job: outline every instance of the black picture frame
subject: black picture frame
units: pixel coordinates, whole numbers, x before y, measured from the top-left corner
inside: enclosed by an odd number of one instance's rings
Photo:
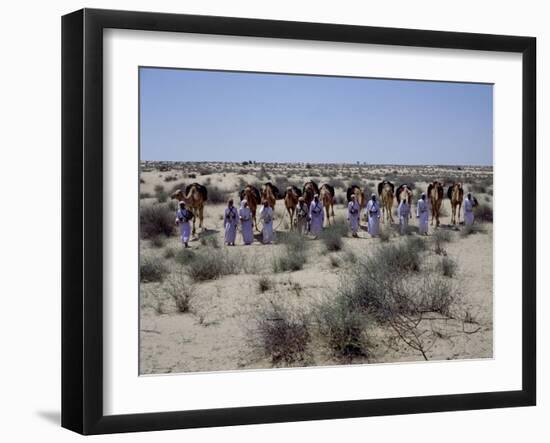
[[[62,426],[82,434],[95,434],[342,418],[510,407],[536,405],[536,38],[525,37],[417,30],[206,16],[83,9],[64,16],[62,20]],[[522,207],[522,390],[513,391],[311,403],[106,416],[103,412],[103,313],[102,284],[103,248],[103,199],[103,107],[103,30],[109,28],[326,41],[522,53],[523,76],[522,119],[523,198]]]

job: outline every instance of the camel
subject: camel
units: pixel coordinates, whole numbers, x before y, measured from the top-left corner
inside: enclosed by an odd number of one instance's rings
[[[276,201],[279,197],[279,191],[277,187],[270,182],[266,182],[261,189],[261,201],[267,200],[269,206],[274,210]]]
[[[171,196],[171,198],[185,203],[193,214],[193,225],[192,234],[196,234],[195,223],[197,215],[199,219],[199,226],[203,231],[203,216],[204,206],[207,200],[207,188],[204,186],[197,183],[193,183],[185,187],[185,194],[178,188]]]
[[[328,184],[323,184],[320,189],[319,193],[321,202],[322,202],[326,212],[328,225],[331,224],[330,220],[330,216],[334,217],[334,210],[333,208],[335,192],[333,187]]]
[[[457,224],[457,213],[458,215],[458,224],[460,224],[460,216],[461,208],[464,197],[464,191],[461,183],[455,183],[449,187],[447,191],[447,196],[451,202],[451,224]]]
[[[319,194],[319,189],[317,184],[313,181],[309,181],[305,183],[303,187],[302,194],[304,198],[308,208],[310,207],[312,201],[315,194]]]
[[[394,221],[392,213],[394,194],[395,189],[394,184],[386,180],[384,180],[378,184],[378,192],[381,203],[382,209],[382,220],[384,224],[387,220],[391,223],[395,222]]]
[[[351,200],[351,195],[355,195],[356,197],[356,201],[358,202],[361,209],[365,207],[366,207],[367,200],[365,196],[365,192],[361,190],[361,189],[358,185],[353,184],[347,189],[346,196],[348,204]]]
[[[434,217],[436,220],[436,226],[438,227],[440,224],[440,220],[439,220],[444,193],[443,185],[440,181],[434,181],[429,184],[427,191],[427,195],[429,199],[431,208],[432,219],[431,220],[431,225],[433,226]]]
[[[256,214],[257,205],[261,204],[261,198],[260,191],[255,187],[251,185],[247,185],[244,189],[240,191],[239,196],[241,201],[246,198],[248,205],[251,212],[254,224],[255,229],[259,232],[257,225]]]
[[[290,228],[292,231],[294,224],[294,217],[298,203],[299,196],[301,198],[302,192],[295,186],[290,186],[286,189],[284,198],[285,206],[289,215],[290,219]]]
[[[406,184],[402,184],[397,188],[396,195],[396,200],[398,205],[402,200],[407,200],[409,207],[412,203],[413,196],[412,187]]]

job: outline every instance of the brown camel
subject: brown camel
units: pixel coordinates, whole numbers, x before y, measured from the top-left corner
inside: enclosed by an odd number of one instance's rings
[[[300,190],[295,186],[290,186],[286,189],[284,198],[285,206],[289,215],[290,219],[290,230],[292,230],[294,226],[294,217],[298,203],[298,199],[302,194]]]
[[[172,199],[176,199],[185,203],[193,214],[193,225],[192,234],[196,234],[195,223],[197,215],[199,219],[199,227],[203,230],[203,216],[204,206],[207,200],[207,188],[204,186],[197,183],[192,183],[185,188],[185,194],[181,189],[177,189],[171,196]]]
[[[269,206],[274,210],[276,201],[279,197],[279,191],[277,187],[270,182],[266,182],[261,189],[261,201],[267,200]]]
[[[461,183],[455,183],[448,187],[447,195],[451,202],[452,213],[451,216],[451,224],[456,224],[458,218],[458,224],[460,224],[460,216],[461,208],[464,197],[464,191]]]
[[[351,200],[351,195],[355,195],[356,197],[356,201],[358,202],[361,209],[365,207],[366,207],[366,205],[367,201],[365,197],[366,193],[358,186],[354,184],[352,184],[347,190],[346,195],[348,204]]]
[[[430,200],[432,218],[431,219],[431,225],[433,226],[434,217],[436,220],[436,226],[440,226],[440,221],[439,219],[441,210],[441,206],[443,201],[444,192],[442,183],[438,181],[433,181],[428,187],[427,191],[428,197]]]
[[[396,193],[396,198],[397,204],[401,203],[402,200],[407,200],[409,207],[412,203],[413,196],[412,187],[406,184],[402,184],[397,188]]]
[[[395,222],[394,221],[392,213],[394,194],[395,189],[394,184],[386,180],[384,180],[378,184],[378,192],[381,203],[382,209],[382,220],[384,224],[387,220],[391,223]]]
[[[326,212],[328,225],[332,224],[330,221],[330,216],[334,217],[334,210],[333,208],[335,192],[333,187],[328,184],[323,184],[320,189],[319,193],[320,199],[324,207]]]
[[[261,204],[261,198],[260,191],[255,187],[251,185],[247,185],[243,190],[241,190],[239,194],[240,200],[246,199],[251,212],[254,224],[255,229],[259,232],[257,225],[256,214],[257,205]]]
[[[305,202],[308,208],[310,207],[311,203],[313,200],[315,194],[319,194],[319,189],[317,184],[313,181],[309,181],[304,184],[302,192]]]

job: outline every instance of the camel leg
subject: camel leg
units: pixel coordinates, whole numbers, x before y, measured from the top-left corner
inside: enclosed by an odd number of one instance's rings
[[[203,222],[203,212],[204,206],[201,206],[199,209],[199,227],[201,228],[201,232],[204,231]]]
[[[334,219],[335,213],[334,215],[333,203],[331,203],[331,214]]]
[[[459,203],[458,208],[458,224],[460,224],[460,215],[462,203]]]
[[[192,235],[195,235],[196,231],[195,226],[196,217],[194,215],[193,217],[193,222]]]

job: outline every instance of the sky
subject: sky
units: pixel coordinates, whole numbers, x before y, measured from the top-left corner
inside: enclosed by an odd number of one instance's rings
[[[140,160],[173,161],[286,162],[391,164],[420,165],[493,165],[493,85],[481,84],[297,75],[150,68],[140,69]]]

